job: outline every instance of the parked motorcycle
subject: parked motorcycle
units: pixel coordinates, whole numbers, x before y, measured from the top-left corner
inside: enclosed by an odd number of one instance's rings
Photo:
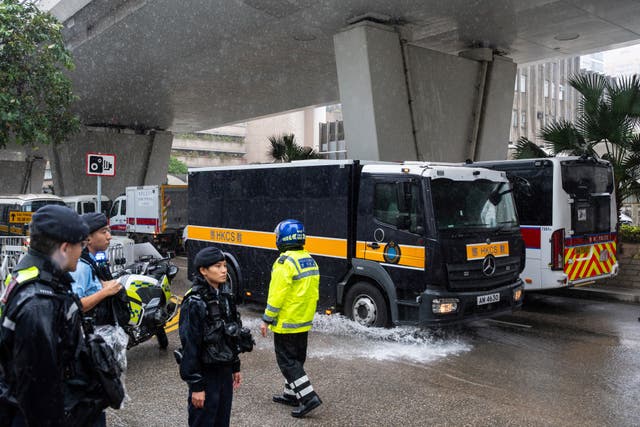
[[[129,323],[124,329],[129,336],[128,348],[138,345],[156,335],[160,349],[166,349],[168,345],[168,338],[164,329],[167,322],[174,318],[178,311],[178,299],[171,294],[171,282],[178,272],[178,267],[171,263],[169,258],[142,257],[137,263],[125,267],[113,275],[125,288],[128,298],[131,313]]]

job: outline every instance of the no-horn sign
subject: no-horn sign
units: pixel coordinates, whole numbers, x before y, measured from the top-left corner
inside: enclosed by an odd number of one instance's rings
[[[116,158],[114,154],[87,153],[86,166],[86,171],[87,175],[102,176],[115,176],[115,164]]]

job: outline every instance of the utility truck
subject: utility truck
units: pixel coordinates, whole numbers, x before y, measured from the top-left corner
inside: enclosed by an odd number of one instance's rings
[[[126,187],[126,192],[114,200],[109,217],[111,229],[114,233],[126,235],[137,243],[150,242],[161,252],[172,251],[178,251],[182,249],[182,233],[187,221],[187,185],[148,185]]]
[[[230,286],[237,298],[266,303],[272,265],[278,256],[273,228],[282,220],[290,218],[302,221],[306,229],[306,248],[317,261],[321,274],[319,309],[329,313],[338,311],[366,326],[386,326],[404,324],[434,326],[508,313],[522,306],[523,286],[519,276],[524,266],[524,246],[509,182],[504,172],[446,164],[414,162],[396,163],[361,163],[355,160],[333,161],[311,160],[284,164],[252,165],[191,169],[189,175],[189,212],[187,249],[191,274],[195,254],[205,246],[216,245],[224,251],[227,261]]]

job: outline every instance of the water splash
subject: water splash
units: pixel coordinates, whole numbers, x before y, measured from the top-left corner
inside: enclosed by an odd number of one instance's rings
[[[340,344],[336,346],[318,348],[312,346],[310,353],[310,357],[333,357],[350,359],[355,358],[363,358],[381,361],[390,360],[401,360],[417,363],[431,362],[438,359],[470,350],[471,346],[465,342],[458,336],[450,334],[441,330],[422,330],[415,327],[402,326],[388,329],[365,327],[340,315],[317,315],[314,321],[314,331],[331,336],[345,338],[340,340]]]
[[[422,330],[415,327],[402,326],[388,329],[365,327],[340,315],[321,315],[317,314],[314,319],[313,334],[309,344],[308,356],[322,358],[327,357],[345,359],[361,358],[382,361],[404,361],[412,363],[425,363],[471,350],[472,346],[463,340],[459,335],[441,330]],[[259,334],[260,318],[245,318],[243,324]],[[272,347],[272,340],[256,337],[257,348],[264,349]]]

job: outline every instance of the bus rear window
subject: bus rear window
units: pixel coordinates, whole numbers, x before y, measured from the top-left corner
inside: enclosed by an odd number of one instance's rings
[[[607,193],[611,194],[613,191],[613,176],[611,166],[607,164],[602,164],[589,161],[576,160],[572,161],[563,162],[561,167],[562,173],[562,181],[563,189],[569,194],[575,196],[585,196],[591,194],[600,194]]]

